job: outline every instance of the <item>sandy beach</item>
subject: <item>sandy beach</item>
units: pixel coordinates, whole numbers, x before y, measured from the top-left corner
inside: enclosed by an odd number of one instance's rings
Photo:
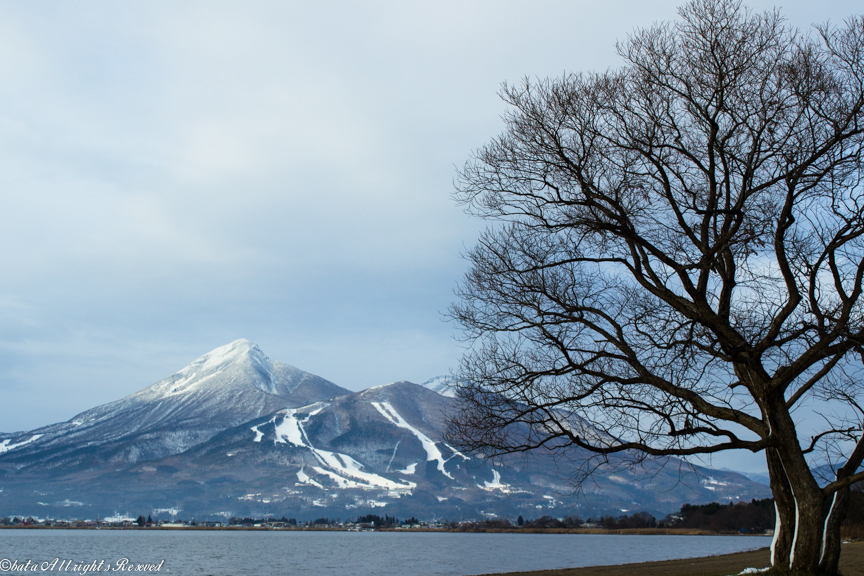
[[[769,548],[763,548],[755,551],[708,557],[630,564],[521,572],[507,573],[507,576],[680,576],[723,576],[737,574],[747,568],[763,568],[770,565]],[[841,555],[840,568],[844,576],[864,576],[864,541],[844,544]]]

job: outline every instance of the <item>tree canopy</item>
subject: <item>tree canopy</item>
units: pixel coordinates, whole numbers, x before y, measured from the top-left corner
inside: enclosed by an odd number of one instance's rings
[[[841,26],[818,26],[806,34],[787,25],[778,11],[756,13],[734,0],[693,0],[679,9],[680,20],[637,30],[617,46],[625,66],[602,73],[573,74],[503,86],[501,96],[510,106],[503,133],[477,152],[459,173],[456,196],[469,212],[492,222],[468,256],[470,266],[450,313],[462,326],[471,345],[461,364],[459,392],[465,407],[451,422],[450,436],[464,447],[492,455],[532,449],[566,450],[577,448],[596,457],[582,472],[589,473],[597,463],[637,463],[647,456],[691,456],[733,449],[765,452],[779,519],[772,554],[774,564],[805,570],[836,573],[843,502],[864,458],[860,396],[864,319],[861,294],[864,271],[864,197],[861,186],[864,121],[864,19],[853,16]],[[819,410],[823,426],[809,438],[798,438],[803,408]],[[830,465],[831,477],[821,487],[807,460],[815,455]]]

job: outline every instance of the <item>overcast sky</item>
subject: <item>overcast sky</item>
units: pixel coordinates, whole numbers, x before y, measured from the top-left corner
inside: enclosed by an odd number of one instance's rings
[[[65,420],[86,409],[125,396],[177,371],[203,353],[241,337],[257,343],[266,354],[355,390],[403,379],[419,382],[454,369],[460,354],[454,327],[441,317],[465,268],[461,255],[484,224],[466,217],[450,197],[456,167],[501,130],[504,107],[496,95],[501,82],[619,66],[614,44],[638,26],[675,17],[675,2],[625,1],[421,2],[207,2],[145,1],[34,2],[27,0],[0,3],[0,381],[0,430],[9,432]],[[783,13],[798,27],[828,19],[838,22],[860,8],[854,1],[798,2],[784,4]],[[749,4],[763,10],[775,4],[760,1]]]

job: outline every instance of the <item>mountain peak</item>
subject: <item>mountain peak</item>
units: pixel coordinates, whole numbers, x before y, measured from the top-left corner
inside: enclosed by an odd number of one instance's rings
[[[245,339],[238,339],[203,355],[173,375],[160,381],[135,395],[149,399],[176,397],[194,398],[204,394],[214,398],[219,397],[228,404],[242,396],[252,394],[254,398],[261,392],[285,399],[291,398],[294,406],[344,394],[349,391],[319,377],[284,363],[272,360],[255,344]],[[262,402],[271,402],[258,398]]]
[[[230,364],[249,359],[258,364],[265,365],[270,364],[270,360],[257,345],[246,339],[242,338],[217,348],[201,356],[179,372],[200,371],[209,371],[223,367]]]
[[[456,397],[456,380],[451,376],[438,376],[423,383],[422,386],[428,389],[447,397],[454,398]]]
[[[142,397],[151,400],[156,398],[183,397],[205,393],[209,394],[220,388],[226,394],[237,394],[251,387],[270,394],[290,393],[291,388],[278,387],[277,382],[284,371],[303,374],[300,370],[270,360],[257,345],[245,339],[239,339],[204,354],[171,376],[162,380],[133,396]]]

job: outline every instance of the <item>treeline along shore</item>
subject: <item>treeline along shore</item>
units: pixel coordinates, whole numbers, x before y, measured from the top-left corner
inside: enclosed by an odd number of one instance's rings
[[[224,522],[216,521],[176,520],[164,521],[141,515],[137,519],[77,520],[50,520],[18,517],[0,518],[0,528],[142,529],[243,530],[274,530],[395,531],[399,530],[467,532],[632,534],[771,534],[775,524],[775,510],[772,498],[747,502],[721,504],[683,505],[679,511],[660,519],[644,511],[631,514],[609,515],[584,519],[578,516],[552,517],[547,515],[527,520],[520,516],[514,520],[498,518],[457,522],[445,520],[422,521],[415,518],[401,519],[388,515],[366,514],[344,520],[325,517],[299,521],[294,518],[230,518]],[[864,539],[864,491],[854,490],[843,527],[843,539]]]

